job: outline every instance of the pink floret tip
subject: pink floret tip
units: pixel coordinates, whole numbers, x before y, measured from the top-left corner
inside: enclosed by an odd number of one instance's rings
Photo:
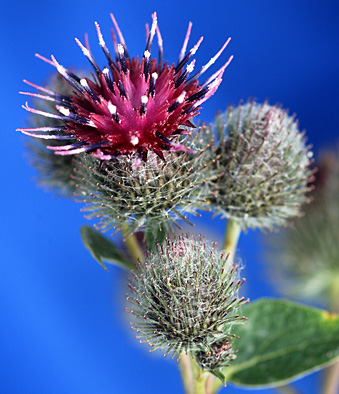
[[[186,53],[192,23],[189,24],[177,64],[169,65],[163,62],[163,53],[162,40],[157,22],[157,15],[153,13],[151,29],[147,29],[146,46],[142,57],[130,58],[124,38],[113,15],[111,15],[116,34],[112,28],[114,59],[107,47],[98,23],[95,23],[100,45],[107,59],[107,67],[100,68],[93,57],[86,38],[84,46],[78,39],[75,40],[95,71],[92,78],[81,78],[65,68],[52,55],[50,60],[38,55],[37,56],[55,67],[73,91],[71,95],[65,96],[27,81],[25,82],[37,89],[40,93],[19,92],[33,97],[52,102],[56,110],[54,114],[29,107],[27,103],[24,107],[27,111],[49,118],[60,120],[60,127],[48,127],[47,121],[46,127],[19,129],[25,134],[37,138],[59,140],[69,140],[68,145],[48,146],[56,155],[72,155],[87,152],[102,160],[109,160],[121,155],[130,155],[135,152],[141,160],[146,160],[148,151],[153,151],[163,159],[163,151],[187,151],[186,147],[178,142],[178,136],[189,133],[194,126],[190,119],[197,115],[201,105],[214,94],[221,82],[224,71],[232,57],[204,83],[199,84],[198,78],[216,61],[228,44],[229,38],[216,55],[196,73],[190,76],[194,69],[195,59],[191,60],[201,43],[203,37]],[[158,60],[151,57],[152,42],[157,34],[159,51]]]

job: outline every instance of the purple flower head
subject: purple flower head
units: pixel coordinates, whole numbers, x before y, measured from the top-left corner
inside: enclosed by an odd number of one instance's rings
[[[47,146],[58,155],[72,155],[87,151],[102,160],[108,160],[120,155],[129,155],[136,152],[140,159],[146,160],[148,151],[153,151],[163,159],[163,151],[176,151],[189,149],[177,141],[178,136],[189,133],[189,129],[194,127],[190,119],[198,114],[201,104],[214,94],[221,82],[223,73],[231,58],[215,73],[200,85],[198,79],[219,57],[231,39],[227,40],[218,53],[193,76],[188,76],[193,72],[195,63],[192,59],[202,41],[203,37],[186,53],[192,23],[189,24],[185,39],[176,65],[163,62],[163,49],[162,40],[157,23],[156,13],[153,13],[151,29],[147,29],[147,42],[142,58],[130,58],[123,36],[113,15],[111,17],[120,43],[112,29],[115,56],[114,60],[105,43],[99,25],[95,23],[100,45],[107,59],[108,67],[101,69],[93,57],[87,41],[84,46],[77,38],[76,41],[94,69],[93,78],[81,78],[65,68],[52,56],[50,60],[38,55],[37,56],[55,67],[72,88],[74,92],[67,97],[29,82],[27,83],[39,90],[42,94],[23,92],[28,95],[53,102],[58,113],[51,113],[28,107],[27,102],[24,107],[27,111],[47,117],[60,120],[60,127],[43,127],[18,130],[31,136],[46,139],[69,140],[69,145]],[[152,41],[157,34],[159,51],[158,60],[151,58]]]

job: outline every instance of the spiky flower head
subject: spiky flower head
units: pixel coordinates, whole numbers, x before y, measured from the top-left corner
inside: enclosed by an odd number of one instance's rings
[[[279,265],[272,265],[278,270],[280,287],[294,297],[324,301],[334,312],[339,312],[339,190],[339,151],[323,151],[318,166],[319,170],[316,174],[315,188],[311,195],[312,199],[311,203],[305,207],[304,216],[295,222],[295,227],[285,229],[283,233],[270,237],[270,250],[268,254],[268,261],[279,261]]]
[[[107,59],[108,66],[100,69],[91,52],[88,43],[84,45],[76,38],[76,41],[94,69],[93,78],[82,78],[60,65],[53,55],[49,60],[39,55],[40,58],[53,65],[73,90],[72,94],[62,95],[30,83],[44,94],[29,94],[38,98],[53,102],[58,114],[29,107],[26,102],[24,108],[28,111],[49,118],[61,120],[62,124],[57,127],[41,127],[30,129],[20,129],[24,133],[37,138],[63,139],[66,137],[60,131],[67,133],[68,145],[47,146],[58,155],[71,155],[87,152],[102,160],[108,160],[120,155],[129,155],[136,152],[142,160],[146,160],[148,152],[152,151],[162,157],[164,151],[186,150],[185,146],[177,142],[178,135],[185,133],[193,126],[190,119],[198,114],[201,104],[214,94],[221,82],[224,71],[230,60],[201,85],[197,80],[217,59],[226,47],[228,40],[211,60],[190,78],[189,74],[194,70],[195,60],[191,60],[200,45],[202,38],[186,53],[191,28],[190,24],[176,65],[169,65],[163,62],[163,51],[162,40],[157,23],[156,13],[153,13],[151,28],[148,32],[146,45],[142,58],[130,58],[124,38],[113,15],[111,17],[120,42],[113,36],[115,61],[108,49],[98,24],[95,23],[100,45]],[[159,57],[158,61],[151,58],[151,49],[155,33],[158,37]]]
[[[28,156],[31,164],[37,171],[37,181],[40,186],[44,187],[50,191],[54,191],[59,196],[68,197],[72,197],[75,190],[75,185],[72,179],[75,162],[80,156],[65,155],[55,155],[53,151],[45,148],[49,145],[54,146],[61,146],[67,144],[67,140],[59,139],[49,139],[49,133],[47,130],[46,135],[47,139],[28,139],[26,145],[28,152]],[[59,73],[55,72],[50,77],[44,89],[56,92],[61,95],[68,96],[72,94],[73,89]],[[32,114],[28,120],[31,127],[36,128],[52,128],[62,127],[62,121],[54,118],[45,118]],[[34,103],[38,110],[53,113],[57,115],[59,114],[52,101],[35,99]],[[60,135],[68,138],[68,134],[60,130]]]
[[[298,122],[284,110],[277,106],[272,106],[266,103],[258,104],[253,101],[235,108],[231,107],[226,113],[219,115],[214,126],[219,140],[213,152],[213,156],[220,155],[220,160],[215,161],[214,170],[221,171],[225,174],[211,183],[212,196],[210,200],[215,207],[216,213],[236,221],[243,229],[259,227],[264,230],[271,230],[276,227],[286,225],[288,220],[300,215],[300,206],[308,199],[305,195],[309,188],[309,183],[313,173],[309,169],[312,155],[304,140],[304,133],[299,133]]]
[[[237,296],[238,290],[243,281],[237,279],[237,267],[226,268],[227,258],[217,250],[216,244],[207,245],[202,238],[198,239],[184,235],[172,240],[167,239],[165,245],[156,245],[155,251],[146,253],[145,261],[140,264],[129,284],[130,292],[128,299],[132,304],[132,309],[126,309],[135,316],[137,320],[131,325],[153,349],[166,349],[165,355],[171,352],[177,357],[182,352],[213,352],[215,344],[232,340],[231,327],[233,323],[243,321],[236,313],[237,308],[244,303],[244,299]]]
[[[100,220],[96,227],[101,230],[106,231],[113,228],[119,230],[123,227],[125,236],[142,229],[148,234],[152,234],[153,238],[163,237],[174,226],[181,228],[177,222],[180,218],[188,222],[187,214],[193,214],[199,217],[198,209],[206,209],[206,200],[209,193],[206,184],[210,175],[207,169],[212,163],[208,160],[207,147],[199,145],[205,140],[200,138],[201,134],[205,132],[203,127],[197,133],[188,137],[185,142],[189,152],[194,149],[195,153],[187,152],[164,152],[165,161],[161,159],[154,153],[150,153],[146,162],[142,161],[137,165],[138,156],[120,156],[104,163],[92,156],[87,155],[82,158],[76,170],[75,182],[79,184],[77,194],[78,200],[87,203],[83,211],[88,213],[86,217],[90,219],[96,218]]]

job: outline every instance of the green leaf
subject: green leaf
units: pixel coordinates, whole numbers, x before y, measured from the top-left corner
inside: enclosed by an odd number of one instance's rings
[[[80,231],[82,240],[85,246],[90,252],[92,256],[96,259],[103,268],[107,271],[107,267],[105,265],[102,260],[104,260],[110,263],[117,264],[121,266],[130,270],[135,268],[134,266],[128,259],[123,252],[121,252],[117,246],[101,234],[91,227],[87,226],[81,226]]]
[[[321,368],[339,359],[339,316],[322,310],[280,299],[263,299],[243,307],[239,312],[248,318],[247,324],[233,326],[233,333],[241,338],[234,340],[233,348],[238,350],[237,357],[230,366],[222,370],[227,382],[243,386],[276,386],[285,384],[305,374]]]

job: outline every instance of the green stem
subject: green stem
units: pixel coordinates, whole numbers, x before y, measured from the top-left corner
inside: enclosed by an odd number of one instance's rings
[[[143,260],[143,252],[138,241],[137,240],[134,234],[128,234],[128,229],[127,225],[123,224],[121,229],[127,249],[134,262],[137,263]]]
[[[202,370],[197,364],[195,360],[190,356],[185,354],[181,354],[179,361],[179,367],[185,391],[186,394],[210,394],[206,389],[207,385],[206,386],[207,378],[211,375],[207,372]]]
[[[194,376],[192,368],[192,361],[190,356],[186,354],[182,354],[178,362],[179,362],[179,369],[181,373],[181,376],[186,394],[194,394]]]
[[[227,267],[234,263],[233,262],[238,242],[241,232],[241,228],[237,221],[230,219],[227,220],[227,225],[225,233],[225,237],[223,245],[223,250],[225,254],[228,254]],[[214,394],[218,392],[222,385],[222,384],[215,376],[210,374],[207,378],[206,385],[208,390],[208,394]]]
[[[204,372],[198,376],[195,382],[195,387],[194,394],[206,394],[206,382],[207,374],[208,373]]]
[[[195,394],[207,394],[206,389],[206,380],[208,376],[208,373],[203,371],[197,376],[195,384]]]
[[[227,224],[227,229],[226,231],[225,238],[223,246],[223,250],[229,255],[228,261],[233,262],[234,257],[241,230],[239,223],[231,219],[228,219]]]
[[[212,394],[208,389],[207,381],[211,374],[201,369],[196,362],[193,357],[185,354],[181,354],[179,361],[179,367],[185,391],[186,394]]]
[[[194,388],[193,393],[196,394],[210,394],[206,392],[206,388],[207,378],[211,375],[207,372],[201,369],[193,358],[191,358],[191,363],[194,379]]]

